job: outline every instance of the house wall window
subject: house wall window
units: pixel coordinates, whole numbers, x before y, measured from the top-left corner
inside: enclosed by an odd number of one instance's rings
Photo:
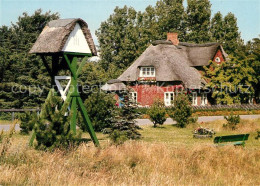
[[[155,77],[155,68],[153,67],[141,67],[140,70],[140,77]]]
[[[195,92],[193,93],[192,94],[192,105],[197,105],[197,93]]]
[[[137,103],[137,92],[131,92],[132,100],[133,101],[136,103]]]
[[[164,100],[165,106],[169,106],[173,105],[174,97],[174,92],[165,92],[164,95]]]
[[[207,94],[206,93],[202,93],[201,96],[201,105],[207,105],[208,101],[207,98]]]

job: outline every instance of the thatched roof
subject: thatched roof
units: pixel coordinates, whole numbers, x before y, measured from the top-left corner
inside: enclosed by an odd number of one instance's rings
[[[217,51],[217,49],[220,49],[225,59],[227,56],[227,55],[220,44],[216,43],[197,44],[194,44],[181,42],[179,44],[180,49],[186,50],[186,53],[188,57],[188,62],[190,66],[204,66],[209,64],[209,61],[213,59]]]
[[[112,79],[110,80],[106,83],[106,84],[101,87],[101,90],[109,92],[122,91],[126,90],[126,85],[121,81],[118,79]]]
[[[165,44],[150,45],[143,53],[118,79],[122,81],[137,81],[139,77],[140,71],[140,66],[154,66],[156,73],[156,81],[182,81],[184,85],[188,88],[200,88],[206,83],[201,77],[201,75],[197,69],[192,66],[202,66],[208,63],[213,57],[213,53],[215,55],[218,44],[211,44],[208,46],[193,46],[191,47],[187,46],[183,43],[181,43],[177,46],[171,44],[167,44],[163,43]],[[201,53],[195,54],[195,49],[199,52],[204,52],[208,50],[209,52],[205,54]],[[200,62],[201,59],[204,62]],[[214,48],[214,53],[212,48]]]
[[[92,53],[92,55],[97,55],[97,52],[91,35],[90,31],[86,22],[81,19],[77,18],[79,19],[64,19],[54,20],[48,23],[44,28],[42,32],[33,46],[29,53],[53,53],[62,52],[62,50],[70,34],[73,30],[77,22],[80,26],[83,32],[90,49]]]

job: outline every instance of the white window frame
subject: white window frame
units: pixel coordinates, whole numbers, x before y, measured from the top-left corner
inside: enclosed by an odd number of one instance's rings
[[[215,62],[220,63],[221,61],[220,57],[216,57],[215,60]]]
[[[134,102],[137,103],[137,92],[131,92],[131,97]]]
[[[164,92],[164,102],[165,106],[169,106],[173,105],[174,97],[175,97],[174,92]],[[172,95],[172,100],[171,98]],[[168,94],[168,98],[167,96]]]
[[[198,102],[198,99],[197,92],[193,92],[192,95],[192,105],[196,106]]]
[[[207,105],[208,103],[207,97],[207,93],[201,93],[201,105]]]
[[[151,67],[140,67],[140,75],[138,76],[143,77],[155,77],[156,72],[155,71],[155,67],[149,66]]]

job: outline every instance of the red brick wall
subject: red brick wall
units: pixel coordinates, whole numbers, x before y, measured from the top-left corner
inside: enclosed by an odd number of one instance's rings
[[[155,85],[148,85],[143,84],[134,86],[130,87],[136,92],[137,92],[137,102],[142,106],[149,106],[153,104],[154,100],[159,99],[161,99],[163,102],[164,100],[164,92],[175,92],[175,89],[178,88],[182,88],[182,86],[180,85],[159,86]]]

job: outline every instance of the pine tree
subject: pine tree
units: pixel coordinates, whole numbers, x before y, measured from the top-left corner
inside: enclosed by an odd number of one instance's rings
[[[52,14],[51,12],[42,13],[42,10],[37,10],[31,16],[26,13],[19,17],[17,22],[9,27],[3,26],[0,29],[0,39],[1,43],[0,48],[0,68],[1,72],[0,79],[0,108],[16,108],[35,107],[39,107],[44,101],[47,91],[45,91],[41,95],[41,90],[49,88],[50,82],[47,72],[40,58],[29,54],[28,53],[40,33],[47,22],[54,19],[58,19],[59,15],[56,13]],[[30,90],[32,94],[28,95]],[[42,89],[38,88],[36,87],[41,87]]]
[[[139,115],[136,109],[137,108],[137,104],[133,101],[129,92],[129,90],[124,93],[122,103],[123,105],[118,114],[112,121],[111,133],[110,135],[112,139],[114,142],[117,141],[117,138],[121,138],[123,136],[125,136],[127,139],[138,139],[142,136],[141,135],[138,131],[138,129],[142,129],[135,123],[137,122],[133,119],[136,119]],[[122,138],[124,139],[125,139],[124,137]]]
[[[188,0],[187,15],[186,20],[187,32],[186,41],[198,43],[204,43],[210,41],[211,37],[209,30],[210,26],[211,6],[209,0]]]
[[[42,108],[41,112],[40,117],[35,124],[34,131],[35,129],[37,144],[37,148],[42,149],[53,149],[59,147],[67,147],[72,144],[76,142],[81,137],[81,133],[77,131],[77,135],[74,135],[72,131],[70,129],[70,116],[65,116],[65,114],[68,110],[68,104],[62,106],[62,101],[60,97],[55,95],[55,91],[52,89],[49,93],[48,97]]]

